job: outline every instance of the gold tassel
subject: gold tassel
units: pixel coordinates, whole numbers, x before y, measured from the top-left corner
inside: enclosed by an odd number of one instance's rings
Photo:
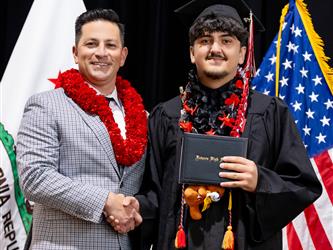
[[[222,245],[222,249],[227,250],[234,250],[234,236],[232,230],[232,226],[228,226],[227,229],[227,230],[224,236]]]
[[[225,233],[222,243],[222,249],[227,250],[234,250],[234,235],[232,231],[232,192],[230,189],[229,194],[229,202],[228,206],[229,218],[229,224]]]

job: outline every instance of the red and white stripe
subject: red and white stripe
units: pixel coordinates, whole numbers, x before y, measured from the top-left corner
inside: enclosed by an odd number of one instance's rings
[[[284,250],[333,250],[333,160],[333,149],[330,149],[310,159],[319,180],[321,181],[323,188],[323,192],[319,199],[315,203],[311,205],[302,213],[291,222],[283,231],[284,236],[283,247]]]

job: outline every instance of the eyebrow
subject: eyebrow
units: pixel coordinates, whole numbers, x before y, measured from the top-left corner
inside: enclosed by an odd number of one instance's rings
[[[235,36],[230,34],[230,33],[224,33],[219,36],[220,37],[232,37]],[[212,34],[216,32],[210,32],[212,33],[205,34],[199,37],[199,38],[206,37],[212,37]]]
[[[88,38],[84,41],[86,42],[87,41],[92,41],[97,42],[101,40],[94,38]],[[102,41],[109,42],[115,42],[118,40],[114,39],[107,39]]]

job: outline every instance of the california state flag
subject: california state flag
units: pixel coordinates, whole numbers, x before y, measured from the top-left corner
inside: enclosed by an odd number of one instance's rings
[[[35,0],[28,15],[5,71],[1,83],[1,107],[0,120],[4,125],[8,131],[15,139],[23,112],[24,106],[28,98],[33,94],[53,88],[53,84],[46,79],[50,78],[57,77],[59,70],[63,71],[67,69],[75,66],[72,55],[72,47],[74,43],[75,32],[74,25],[77,16],[86,10],[82,0]]]
[[[74,24],[77,16],[86,10],[82,0],[35,0],[31,8],[11,56],[0,84],[0,133],[1,137],[0,148],[0,222],[0,249],[6,249],[10,250],[19,249],[23,249],[27,234],[30,227],[31,220],[31,216],[26,209],[23,195],[20,189],[15,161],[12,160],[15,155],[13,150],[15,141],[26,101],[33,94],[53,88],[52,84],[46,79],[56,77],[59,71],[63,71],[69,68],[75,67],[72,56],[71,50],[74,43],[74,37],[75,33]]]

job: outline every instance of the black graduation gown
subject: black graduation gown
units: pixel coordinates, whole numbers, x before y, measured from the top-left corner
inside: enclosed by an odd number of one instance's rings
[[[310,204],[320,196],[322,189],[309,160],[307,154],[287,106],[279,99],[251,91],[248,100],[247,122],[243,136],[248,138],[248,153],[247,158],[255,162],[258,168],[258,182],[256,191],[252,194],[239,189],[233,189],[233,198],[232,221],[235,238],[235,249],[263,249],[267,250],[282,249],[282,236],[281,229],[286,225]],[[174,241],[179,221],[181,198],[181,186],[177,183],[178,177],[178,167],[175,163],[177,142],[181,132],[178,124],[181,106],[180,98],[176,97],[167,102],[158,105],[150,115],[149,124],[150,148],[147,161],[148,165],[144,176],[141,194],[137,196],[139,200],[144,221],[141,228],[141,237],[147,246],[150,240],[155,241],[155,249],[162,250],[174,249]],[[185,214],[185,229],[187,236],[187,249],[221,249],[221,244],[228,221],[228,194],[218,202],[212,204],[210,208],[203,213],[203,219],[199,221],[193,221],[186,210]]]

